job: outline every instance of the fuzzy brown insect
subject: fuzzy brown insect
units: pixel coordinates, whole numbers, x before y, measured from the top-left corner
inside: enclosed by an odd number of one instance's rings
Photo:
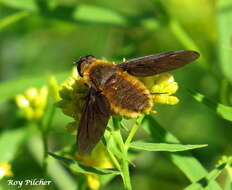
[[[125,116],[132,117],[136,117],[142,113],[149,113],[153,105],[150,93],[144,85],[135,77],[145,77],[154,75],[179,68],[197,59],[199,56],[198,52],[187,50],[181,50],[177,51],[174,51],[157,54],[134,59],[117,64],[113,64],[102,60],[99,60],[90,55],[80,58],[80,60],[76,62],[79,75],[85,78],[89,89],[87,99],[83,109],[79,125],[77,138],[78,152],[81,154],[89,154],[91,151],[101,138],[103,135],[109,119],[112,112]]]

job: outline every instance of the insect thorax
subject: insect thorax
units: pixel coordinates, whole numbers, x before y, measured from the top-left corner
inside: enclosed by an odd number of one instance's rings
[[[101,90],[109,79],[116,73],[118,69],[116,68],[114,64],[111,64],[107,62],[100,60],[95,61],[97,62],[92,63],[91,68],[90,66],[86,72],[85,73],[85,77],[87,78],[87,82],[88,81],[98,89]]]

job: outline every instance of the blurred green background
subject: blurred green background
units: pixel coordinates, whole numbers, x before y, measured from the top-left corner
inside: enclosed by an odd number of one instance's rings
[[[99,58],[105,58],[111,61],[119,62],[124,58],[128,59],[160,52],[183,49],[192,49],[200,52],[201,58],[196,62],[176,71],[172,72],[180,87],[177,95],[181,102],[175,106],[157,106],[158,113],[155,117],[162,126],[173,134],[184,144],[209,144],[207,148],[191,151],[206,169],[211,170],[222,154],[231,154],[231,137],[232,131],[231,122],[224,120],[202,103],[197,102],[188,90],[195,90],[205,95],[215,102],[220,102],[229,107],[232,103],[231,89],[232,75],[232,49],[231,45],[232,3],[228,0],[132,0],[90,0],[0,0],[0,130],[1,136],[0,147],[9,152],[13,171],[15,179],[38,178],[42,177],[42,170],[37,159],[37,139],[31,139],[31,130],[24,135],[26,121],[20,117],[14,102],[14,96],[30,87],[39,87],[47,83],[49,74],[54,74],[61,83],[69,74],[73,66],[72,62],[85,55],[91,54]],[[154,189],[167,190],[180,190],[189,184],[188,179],[174,164],[161,153],[142,152],[135,161],[136,167],[131,169],[132,185],[135,190],[150,190]],[[49,151],[56,151],[74,142],[76,138],[65,131],[64,126],[72,120],[57,110],[49,137]],[[65,170],[66,178],[61,176],[51,188],[60,189],[73,186],[73,176]],[[118,177],[103,188],[112,190],[123,189],[122,180]],[[6,181],[0,181],[1,189],[17,189],[6,185]],[[136,137],[140,139],[147,136],[141,128]],[[223,174],[218,179],[219,183],[223,186],[225,182],[225,178]],[[24,189],[43,189],[43,187],[24,187]]]

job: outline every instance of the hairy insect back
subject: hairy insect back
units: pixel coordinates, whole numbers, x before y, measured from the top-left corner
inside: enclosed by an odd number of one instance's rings
[[[110,78],[104,86],[103,90],[103,94],[107,97],[111,105],[111,109],[117,114],[118,114],[129,117],[136,117],[141,113],[147,112],[147,113],[151,111],[151,108],[153,104],[151,98],[151,96],[149,92],[143,84],[143,83],[139,81],[139,80],[123,71],[118,71]]]
[[[92,84],[100,91],[101,91],[106,82],[119,70],[114,64],[101,60],[97,60],[91,64],[84,74],[84,76],[86,79],[86,81],[88,81]]]
[[[88,82],[92,85],[107,98],[111,106],[111,109],[114,113],[129,117],[137,117],[140,113],[145,112],[149,112],[153,104],[152,103],[151,97],[149,92],[143,84],[137,78],[130,75],[114,64],[101,60],[97,60],[91,64],[91,65],[86,71],[84,76]]]

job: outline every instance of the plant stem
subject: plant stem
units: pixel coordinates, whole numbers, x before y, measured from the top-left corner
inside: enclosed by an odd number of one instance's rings
[[[47,122],[44,128],[44,131],[47,132],[48,132],[50,127],[52,123],[53,118],[55,113],[56,107],[53,105],[51,109],[51,111]]]
[[[47,142],[48,133],[50,126],[51,126],[53,117],[55,113],[55,106],[53,105],[51,109],[51,111],[47,121],[45,125],[44,126],[41,120],[39,123],[39,128],[41,132],[43,144],[43,159],[42,164],[44,177],[46,176],[47,166],[48,150],[48,140]]]
[[[125,142],[125,145],[128,150],[128,146],[130,142],[131,142],[139,127],[144,118],[144,115],[141,115],[136,121],[136,123],[135,123],[130,131],[130,132]]]
[[[42,164],[43,177],[46,177],[47,161],[46,163],[46,153],[48,148],[47,137],[44,131],[44,125],[41,119],[39,122],[38,120],[37,126],[41,134],[42,141],[43,145],[42,144],[43,148],[43,151]]]
[[[126,190],[130,190],[132,189],[130,179],[129,169],[129,165],[127,157],[128,157],[127,154],[127,150],[125,146],[124,147],[124,143],[121,135],[119,130],[115,131],[113,131],[112,134],[120,149],[122,154],[122,159],[121,168],[122,176],[124,183],[125,188]]]
[[[119,122],[117,118],[113,118],[114,128],[116,130],[112,131],[112,134],[120,149],[122,153],[122,159],[121,168],[122,176],[124,184],[126,190],[132,190],[130,178],[129,169],[129,165],[127,157],[128,157],[127,153],[127,149],[124,144],[123,139],[120,132],[120,126]]]
[[[42,134],[43,146],[43,152],[44,150],[43,155],[43,159],[42,163],[43,162],[42,164],[44,176],[46,176],[47,166],[47,158],[48,154],[47,156],[48,149],[47,134],[43,131],[41,129]]]
[[[128,190],[132,190],[132,188],[130,178],[129,169],[129,165],[127,159],[123,159],[122,164],[122,172],[124,175],[124,179],[125,189]]]
[[[114,155],[109,149],[108,151],[109,155],[116,168],[119,170],[121,170],[120,167],[120,165],[118,161]]]

